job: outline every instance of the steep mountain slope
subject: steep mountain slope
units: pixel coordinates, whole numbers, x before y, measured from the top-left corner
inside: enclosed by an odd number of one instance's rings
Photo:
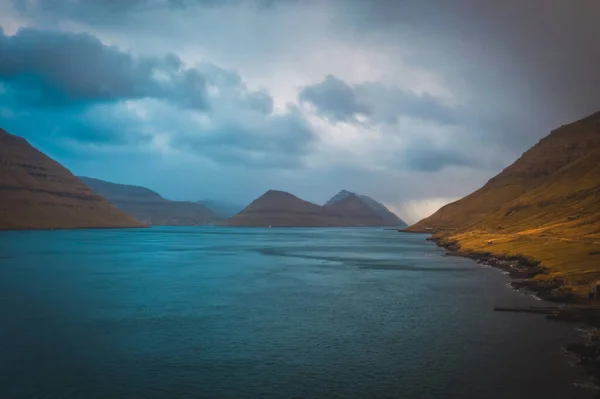
[[[466,197],[444,207],[434,214],[407,229],[411,231],[434,231],[441,237],[459,242],[464,249],[497,253],[521,254],[537,259],[551,271],[550,276],[568,276],[575,286],[600,277],[600,198],[600,112],[578,121],[562,127],[554,131],[525,153],[514,163],[488,182],[485,186]]]
[[[116,208],[89,188],[66,169],[33,147],[24,139],[10,134],[0,128],[0,229],[56,229],[81,228],[142,227],[141,223]]]
[[[325,205],[326,208],[361,220],[365,225],[372,226],[397,226],[399,225],[406,226],[406,223],[380,203],[367,196],[355,194],[346,190],[342,190],[328,201]]]
[[[118,208],[147,224],[158,226],[179,225],[186,226],[210,224],[220,219],[215,213],[202,204],[182,201],[170,201],[165,199],[157,193],[147,188],[113,183],[86,177],[80,177],[88,186],[106,198]]]

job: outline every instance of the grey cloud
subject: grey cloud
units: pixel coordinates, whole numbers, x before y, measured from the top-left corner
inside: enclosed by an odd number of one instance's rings
[[[266,167],[293,168],[301,166],[303,156],[307,154],[316,138],[315,134],[305,120],[291,107],[286,114],[266,116],[256,120],[237,120],[233,119],[215,122],[213,126],[201,130],[182,127],[177,129],[178,133],[173,135],[171,143],[175,148],[181,148],[221,163],[230,164],[240,164],[262,168]]]
[[[9,91],[0,94],[0,115],[9,115],[2,118],[2,127],[12,133],[24,136],[36,143],[40,143],[55,151],[67,152],[66,147],[68,143],[83,145],[139,146],[151,142],[152,136],[140,128],[139,122],[133,114],[117,104],[108,103],[84,107],[66,107],[59,109],[44,107],[30,107],[20,101],[21,97]]]
[[[273,115],[273,98],[264,90],[249,90],[237,73],[208,63],[185,69],[179,58],[173,55],[158,57],[135,57],[114,47],[105,45],[91,35],[24,29],[11,36],[4,35],[0,28],[0,116],[9,115],[5,125],[28,137],[55,143],[57,148],[67,141],[83,144],[124,145],[147,145],[156,132],[202,132],[202,127],[190,120],[201,115],[212,120],[211,128],[206,128],[202,150],[207,157],[226,156],[225,151],[231,151],[233,163],[236,154],[252,162],[250,154],[267,159],[258,153],[278,152],[284,162],[294,162],[294,152],[303,150],[312,137],[312,133],[298,114],[291,112],[277,116]],[[140,117],[134,109],[128,109],[123,100],[155,100],[151,114]]]
[[[494,138],[507,148],[517,153],[548,133],[550,129],[588,115],[600,109],[600,75],[600,47],[597,39],[600,35],[600,2],[593,0],[566,1],[562,0],[507,0],[503,1],[485,0],[428,1],[412,0],[375,0],[371,2],[350,0],[345,3],[345,11],[337,20],[361,43],[386,43],[388,51],[394,51],[394,44],[411,46],[419,50],[403,55],[403,61],[435,71],[450,91],[459,94],[470,109],[472,117],[482,113],[492,113],[514,121],[525,119],[537,121],[537,127],[526,132],[527,124],[520,128],[524,133],[518,136],[508,131]],[[479,131],[496,130],[492,124]]]
[[[291,108],[286,114],[270,115],[261,114],[215,115],[207,126],[200,126],[195,118],[196,112],[177,109],[155,101],[144,116],[131,112],[121,104],[106,104],[96,105],[83,111],[70,108],[58,112],[44,108],[24,108],[15,103],[7,105],[7,96],[0,96],[0,116],[7,108],[13,116],[3,121],[2,127],[15,134],[22,135],[53,153],[59,153],[65,158],[77,158],[82,148],[94,148],[103,147],[107,151],[145,152],[157,135],[167,135],[169,147],[201,158],[209,159],[222,166],[235,167],[288,169],[302,167],[302,158],[308,153],[317,136],[303,118]]]
[[[26,0],[9,0],[21,15],[49,22],[53,20],[68,19],[74,21],[111,26],[135,18],[139,15],[150,12],[186,12],[186,10],[201,7],[219,7],[235,5],[251,5],[259,9],[273,7],[280,3],[290,3],[298,0],[45,0],[37,2],[33,2]]]
[[[355,114],[361,114],[370,115],[371,111],[366,104],[362,103],[358,97],[355,89],[336,77],[328,75],[323,82],[305,87],[300,91],[298,98],[300,102],[308,102],[315,106],[319,114],[332,122],[342,122],[355,121]]]
[[[267,92],[263,90],[263,91],[252,92],[247,94],[246,99],[245,99],[250,109],[266,114],[272,113],[274,105],[273,103],[273,99]]]
[[[450,166],[473,167],[478,167],[483,166],[476,158],[471,155],[466,154],[459,150],[446,148],[438,148],[433,145],[423,146],[415,145],[411,145],[398,154],[398,164],[405,169],[409,170],[425,172],[438,172],[445,168]]]
[[[159,57],[136,57],[113,46],[107,46],[91,35],[29,29],[22,29],[12,36],[5,36],[0,28],[0,81],[13,90],[23,103],[46,106],[83,105],[87,103],[120,101],[129,99],[154,98],[170,102],[182,107],[210,112],[208,85],[216,87],[224,98],[238,108],[266,114],[272,113],[273,101],[268,92],[248,90],[237,73],[223,69],[213,64],[200,65],[194,68],[185,68],[177,56],[170,54]]]
[[[161,98],[188,107],[198,109],[207,109],[205,78],[197,71],[183,68],[179,59],[173,55],[167,55],[163,57],[135,57],[112,46],[107,46],[91,35],[66,33],[31,29],[22,29],[12,36],[5,36],[0,29],[0,80],[16,90],[25,93],[34,93],[39,105],[65,105],[74,103],[97,102],[147,97]]]
[[[235,103],[239,108],[243,108],[265,114],[270,114],[273,110],[273,99],[267,91],[263,90],[253,91],[249,90],[243,82],[239,74],[233,71],[227,70],[211,63],[204,63],[196,66],[196,70],[203,74],[208,86],[216,88],[219,93],[214,95],[221,100],[214,100],[219,101],[225,100],[231,103]]]
[[[351,112],[369,110],[372,120],[385,124],[394,121],[400,108],[413,117],[457,125],[464,130],[462,148],[425,148],[420,144],[398,153],[396,168],[405,168],[439,170],[439,159],[446,165],[481,165],[465,158],[487,150],[501,155],[506,165],[551,129],[600,109],[600,49],[597,39],[600,35],[600,3],[596,0],[503,0],[430,0],[333,0],[326,3],[332,19],[327,31],[333,39],[386,54],[390,61],[431,72],[449,93],[462,103],[460,111],[446,107],[434,98],[421,98],[414,104],[388,86],[371,87],[359,92],[357,87],[343,83],[353,89],[354,103],[344,98],[340,104],[331,104],[327,96],[339,95],[338,91],[310,94],[322,116],[331,120],[349,120]],[[215,25],[195,30],[184,16],[191,6],[220,6],[218,1],[173,1],[161,0],[117,1],[47,0],[35,2],[12,0],[30,6],[21,10],[22,15],[35,22],[67,27],[71,20],[84,28],[100,29],[104,36],[118,41],[130,36],[129,47],[156,41],[149,31],[159,25],[169,37],[164,42],[175,40],[198,42],[197,47],[213,49],[213,54],[237,53],[236,61],[245,60],[259,72],[264,59],[278,59],[281,49],[300,49],[320,42],[314,37],[305,40],[301,33],[290,37],[265,37],[252,35],[243,40],[230,32],[236,28],[216,20]],[[444,194],[461,195],[469,191],[453,189],[462,182],[472,182],[471,175],[478,172],[483,183],[490,173],[478,168],[453,181],[449,172],[435,183],[453,182],[434,190],[430,182],[423,183],[420,193],[430,195]],[[247,99],[246,105],[234,105],[262,114],[270,114],[272,99],[235,89],[231,97]],[[219,124],[238,140],[255,130],[243,124],[240,117],[234,121]],[[196,141],[193,149],[219,148],[224,157],[232,153],[225,150],[230,144]],[[257,145],[248,142],[249,148],[238,155],[251,161]],[[229,0],[226,4],[252,3],[252,0]],[[363,179],[367,181],[382,180],[380,174]],[[211,74],[197,69],[207,82]],[[319,176],[322,187],[332,182]],[[256,19],[258,15],[248,11],[247,19]],[[221,110],[218,97],[210,100]],[[305,176],[310,186],[315,176]],[[226,80],[235,87],[240,87],[232,80]],[[441,174],[429,173],[432,179]],[[325,2],[307,1],[311,5]]]
[[[396,124],[400,116],[406,116],[431,121],[442,124],[456,123],[456,111],[445,106],[436,98],[428,94],[419,94],[377,82],[368,82],[351,85],[329,74],[322,82],[304,87],[299,94],[299,102],[309,102],[317,109],[317,113],[332,122],[348,122],[359,123],[356,115],[361,114],[369,117],[371,123],[380,124]]]

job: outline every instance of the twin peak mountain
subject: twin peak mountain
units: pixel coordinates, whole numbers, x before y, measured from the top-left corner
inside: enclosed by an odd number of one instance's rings
[[[269,190],[236,215],[222,224],[228,226],[269,227],[345,227],[378,226],[392,226],[405,225],[404,221],[381,204],[367,196],[358,195],[349,191],[343,190],[332,198],[323,206],[303,200],[287,192],[273,190]]]

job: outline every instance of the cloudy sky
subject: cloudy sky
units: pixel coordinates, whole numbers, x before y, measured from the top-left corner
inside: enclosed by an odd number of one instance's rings
[[[375,197],[412,222],[480,186],[552,129],[600,110],[600,2],[589,0],[249,0],[0,0],[0,127],[23,137],[77,174],[150,187],[171,199],[192,200],[208,198],[247,203],[270,188],[290,191],[307,200],[322,203],[342,188]]]

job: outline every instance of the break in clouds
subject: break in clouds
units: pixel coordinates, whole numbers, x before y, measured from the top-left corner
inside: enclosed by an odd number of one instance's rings
[[[593,0],[581,0],[575,5],[558,0],[524,2],[460,1],[269,1],[231,0],[227,1],[143,0],[132,1],[16,0],[0,3],[0,122],[9,132],[23,136],[76,173],[113,181],[147,186],[173,199],[217,198],[247,202],[270,188],[290,191],[305,199],[321,202],[343,188],[377,197],[411,222],[432,212],[437,207],[478,187],[554,128],[600,109],[600,47],[597,43],[600,6]]]

